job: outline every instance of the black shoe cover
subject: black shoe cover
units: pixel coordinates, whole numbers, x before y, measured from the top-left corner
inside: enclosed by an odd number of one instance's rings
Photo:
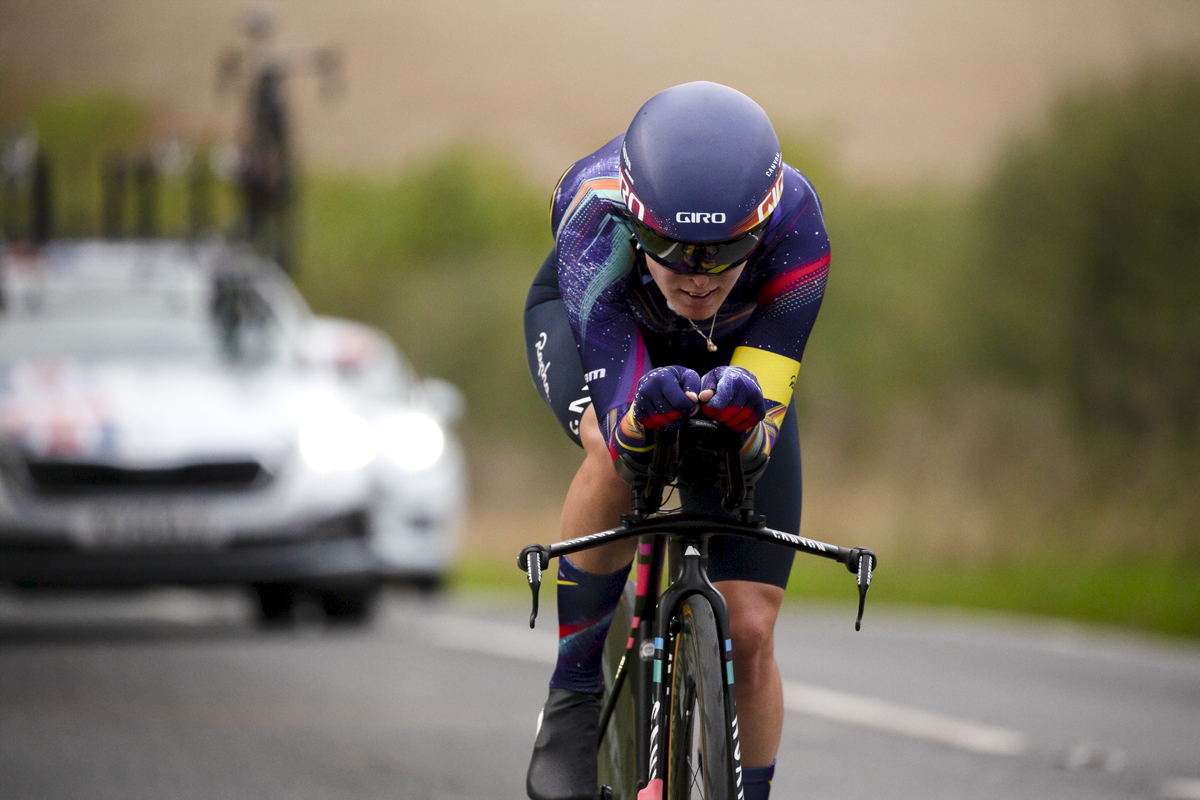
[[[599,794],[597,764],[598,731],[601,702],[601,695],[551,688],[542,715],[527,775],[527,793],[531,800],[597,800]]]

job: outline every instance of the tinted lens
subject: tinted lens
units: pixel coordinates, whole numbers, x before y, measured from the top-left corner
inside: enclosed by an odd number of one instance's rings
[[[665,237],[634,218],[632,222],[637,240],[648,254],[665,267],[679,273],[691,273],[696,272],[716,274],[744,261],[756,248],[765,229],[765,221],[741,236],[727,241],[711,244],[690,244]]]

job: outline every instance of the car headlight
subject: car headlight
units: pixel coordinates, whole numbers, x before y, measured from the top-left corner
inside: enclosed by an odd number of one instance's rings
[[[423,413],[409,412],[389,419],[380,424],[378,431],[381,450],[404,469],[414,472],[429,468],[439,459],[445,448],[445,436],[439,424],[431,417]]]
[[[332,413],[325,416],[315,418],[302,425],[299,434],[299,452],[304,461],[316,472],[355,471],[364,468],[375,457],[376,447],[374,432],[370,424],[362,417],[345,413]]]

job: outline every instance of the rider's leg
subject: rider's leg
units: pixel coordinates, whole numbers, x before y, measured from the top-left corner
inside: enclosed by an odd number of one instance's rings
[[[602,669],[603,642],[622,592],[635,545],[632,541],[581,552],[571,559],[559,558],[558,605],[560,629],[558,661],[552,678],[549,696],[543,710],[527,776],[527,794],[535,800],[591,800],[597,794],[597,747]],[[570,487],[562,518],[562,538],[573,538],[616,526],[629,503],[629,489],[615,472],[592,408],[587,408],[579,428],[586,456]]]
[[[527,793],[535,800],[594,800],[597,793],[597,746],[600,699],[602,643],[625,583],[625,575],[636,546],[632,541],[599,550],[583,551],[569,558],[559,558],[558,604],[560,635],[559,660],[542,713],[527,776]],[[530,288],[525,315],[527,356],[532,380],[567,436],[585,449],[584,460],[571,485],[562,515],[562,537],[573,538],[618,526],[620,515],[628,510],[629,488],[617,475],[590,405],[579,354],[557,283],[555,254],[551,251]],[[578,409],[587,406],[582,418]]]
[[[727,580],[713,584],[727,600],[730,621],[742,764],[744,768],[767,767],[774,761],[781,739],[784,709],[781,677],[774,655],[774,629],[785,591],[776,585],[740,580]]]
[[[558,661],[550,682],[551,687],[593,693],[602,689],[601,660],[603,643],[615,608],[621,596],[636,542],[630,540],[560,558],[558,578],[559,650]],[[570,487],[564,507],[561,529],[562,539],[574,538],[618,526],[620,515],[629,508],[629,488],[615,471],[591,406],[583,414],[580,432],[586,456]]]

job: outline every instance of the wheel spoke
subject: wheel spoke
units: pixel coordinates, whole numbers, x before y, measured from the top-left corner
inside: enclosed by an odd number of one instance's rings
[[[699,794],[701,800],[706,800],[706,795],[703,777],[703,752],[702,739],[703,733],[700,726],[695,725],[695,719],[700,710],[697,702],[693,698],[692,702],[690,728],[691,726],[691,754],[689,758],[690,786],[689,797],[693,797]]]
[[[693,788],[700,787],[701,795],[703,799],[703,783],[701,775],[701,768],[699,760],[697,758],[697,765],[691,769],[691,776],[692,780],[691,784]]]

